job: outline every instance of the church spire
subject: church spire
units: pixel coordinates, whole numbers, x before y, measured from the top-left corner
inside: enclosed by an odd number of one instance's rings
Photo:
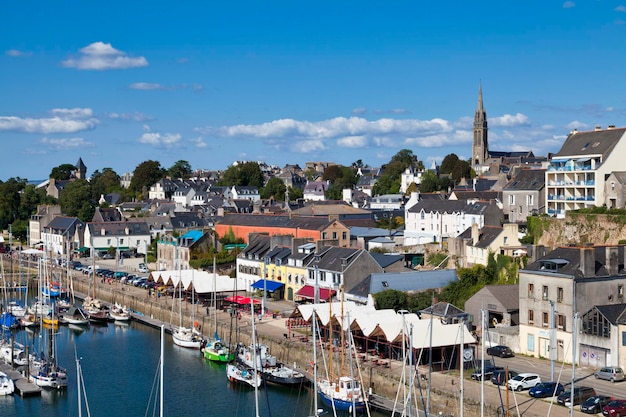
[[[472,166],[483,165],[489,157],[488,144],[488,128],[486,111],[484,111],[482,89],[482,81],[479,85],[478,102],[475,112],[473,134],[472,157]]]

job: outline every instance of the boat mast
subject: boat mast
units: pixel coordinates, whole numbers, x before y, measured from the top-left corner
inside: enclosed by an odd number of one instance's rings
[[[316,311],[317,310],[313,309],[312,316],[312,322],[313,344],[313,369],[314,391],[314,416],[318,416],[318,398],[317,385],[318,381],[317,376],[317,363],[316,340]]]
[[[251,296],[250,301],[251,309],[252,331],[252,357],[254,365],[253,368],[254,374],[255,400],[255,416],[259,417],[258,383],[257,364],[257,347],[255,327],[254,302],[254,300]]]
[[[165,326],[161,324],[161,344],[160,351],[161,355],[160,364],[160,417],[163,417],[164,413],[164,403],[163,399],[164,389],[164,338]]]

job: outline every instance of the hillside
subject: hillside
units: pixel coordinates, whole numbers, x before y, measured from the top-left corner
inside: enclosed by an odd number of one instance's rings
[[[536,244],[552,248],[572,244],[593,243],[599,245],[616,245],[621,240],[626,239],[626,213],[614,211],[606,214],[584,213],[567,213],[565,219],[559,219],[547,217],[537,217],[529,218],[529,231],[534,237]]]

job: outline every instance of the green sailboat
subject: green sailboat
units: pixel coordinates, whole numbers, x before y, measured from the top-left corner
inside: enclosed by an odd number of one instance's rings
[[[216,294],[216,262],[214,257],[213,270],[213,299],[215,330],[214,335],[212,340],[207,341],[206,345],[201,349],[205,359],[216,362],[227,363],[234,360],[234,351],[231,352],[231,350],[229,346],[223,343],[219,337],[217,329],[217,317]]]

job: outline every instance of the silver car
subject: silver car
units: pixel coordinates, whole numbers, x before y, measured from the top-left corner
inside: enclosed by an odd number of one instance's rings
[[[625,377],[624,373],[621,367],[615,367],[609,366],[607,367],[603,367],[599,370],[594,373],[595,378],[600,379],[608,380],[612,382],[623,381]]]

